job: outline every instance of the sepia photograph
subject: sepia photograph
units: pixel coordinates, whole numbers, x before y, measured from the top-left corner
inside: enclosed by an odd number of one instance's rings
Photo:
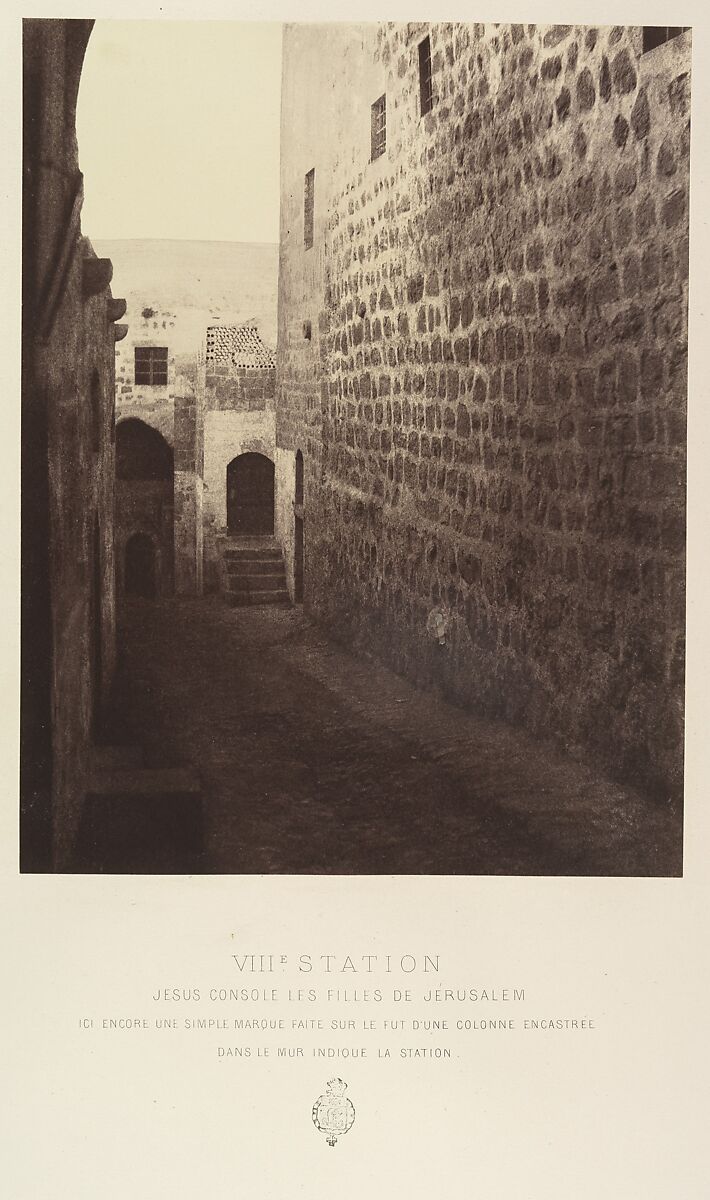
[[[679,877],[683,875],[686,488],[691,66],[691,29],[680,27],[432,22],[305,23],[28,18],[23,21],[20,872],[65,874]],[[329,1099],[347,1125],[350,1103],[338,1089]]]

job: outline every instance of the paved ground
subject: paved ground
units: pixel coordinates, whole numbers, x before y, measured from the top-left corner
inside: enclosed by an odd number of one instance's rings
[[[680,873],[679,821],[673,815],[508,726],[481,720],[416,689],[380,665],[354,658],[329,642],[298,608],[231,608],[209,599],[131,603],[121,621],[122,668],[117,692],[125,735],[143,742],[149,764],[193,764],[203,779],[206,822],[205,871],[219,873],[666,875]]]

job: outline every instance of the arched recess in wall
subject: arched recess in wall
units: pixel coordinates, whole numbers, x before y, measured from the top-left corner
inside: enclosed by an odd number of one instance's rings
[[[250,536],[274,534],[274,462],[263,454],[250,452],[239,455],[227,465],[227,524],[230,532]]]
[[[172,481],[174,469],[173,453],[172,449],[160,432],[139,419],[131,418],[118,422],[116,429],[116,474],[118,479],[126,480],[157,481]]]
[[[304,468],[303,455],[300,449],[296,452],[295,465],[294,518],[294,599],[295,603],[302,603],[304,596]]]
[[[118,594],[148,598],[170,595],[173,590],[174,556],[174,461],[173,450],[159,431],[135,417],[119,421],[116,427],[116,501],[115,520],[117,545],[124,548],[117,555]]]

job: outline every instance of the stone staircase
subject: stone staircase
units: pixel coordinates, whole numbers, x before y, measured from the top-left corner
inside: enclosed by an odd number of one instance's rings
[[[228,604],[235,606],[260,605],[288,605],[290,601],[287,589],[283,556],[280,548],[273,537],[230,536],[221,541],[222,579],[222,590]]]
[[[201,871],[204,842],[202,791],[199,776],[190,768],[172,766],[158,767],[144,765],[142,748],[135,745],[103,745],[93,747],[87,787],[72,868],[76,873],[193,873]]]

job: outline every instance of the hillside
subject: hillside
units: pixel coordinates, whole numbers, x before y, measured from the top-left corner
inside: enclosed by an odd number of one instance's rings
[[[112,287],[114,296],[126,298],[128,306],[126,319],[130,324],[131,314],[147,306],[173,310],[180,319],[176,328],[180,342],[176,351],[192,352],[201,342],[207,325],[217,323],[238,323],[254,317],[264,341],[274,349],[276,342],[277,314],[278,250],[277,244],[157,240],[118,240],[90,239],[98,255],[111,258],[114,268]]]

